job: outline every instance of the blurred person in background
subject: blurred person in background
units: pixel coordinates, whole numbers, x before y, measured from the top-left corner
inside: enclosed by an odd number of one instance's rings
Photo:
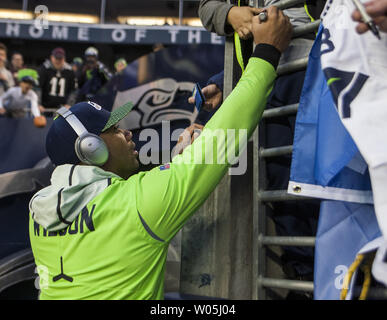
[[[44,110],[44,108],[57,109],[63,106],[69,107],[74,102],[76,85],[75,76],[71,66],[66,61],[66,57],[65,50],[58,47],[52,51],[49,59],[47,59],[39,69],[39,84],[41,91],[41,103],[43,107],[41,110]]]
[[[127,62],[124,58],[121,58],[117,60],[114,65],[116,72],[116,74],[120,74],[127,66],[128,65]]]
[[[77,101],[91,100],[94,95],[112,78],[112,74],[110,73],[108,69],[99,59],[99,54],[97,49],[93,47],[90,47],[85,50],[84,64],[81,76],[80,75],[78,86],[79,84],[79,90],[78,94]]]
[[[24,68],[24,61],[23,57],[21,53],[16,52],[12,54],[11,60],[11,64],[9,69],[13,76],[13,78],[15,82],[15,84],[18,84],[18,71]]]
[[[73,60],[71,65],[72,67],[73,72],[76,74],[80,72],[81,72],[83,63],[83,59],[80,57],[75,57]]]
[[[79,88],[78,84],[82,73],[83,59],[79,57],[75,57],[72,62],[71,66],[74,73],[75,74],[76,88]]]
[[[227,3],[227,0],[201,0],[199,5],[198,14],[205,28],[211,32],[215,32],[219,35],[224,36],[230,36],[236,31],[241,39],[250,39],[252,35],[252,18],[259,13],[258,9],[244,5],[238,6],[234,4]],[[325,0],[310,0],[283,11],[289,17],[293,26],[298,26],[318,19],[322,10],[325,5]],[[264,6],[276,5],[280,0],[264,0]],[[303,38],[314,39],[314,34],[312,31],[311,33],[303,36]],[[308,47],[308,43],[303,43],[304,47]],[[301,42],[297,45],[300,46]]]
[[[7,47],[2,43],[0,43],[0,95],[1,95],[11,87],[13,87],[15,84],[13,77],[10,71],[6,69],[7,57]]]
[[[46,124],[45,118],[40,113],[38,106],[38,97],[33,88],[37,83],[37,71],[30,69],[23,69],[18,72],[18,79],[19,85],[9,88],[4,94],[0,96],[0,115],[5,115],[14,118],[28,118],[32,115],[36,127],[44,127]]]

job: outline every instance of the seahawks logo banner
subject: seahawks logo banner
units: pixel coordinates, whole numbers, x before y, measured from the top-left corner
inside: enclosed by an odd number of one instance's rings
[[[146,144],[152,144],[151,152],[155,157],[152,163],[165,163],[170,161],[171,155],[167,156],[176,144],[178,136],[183,130],[194,122],[199,115],[195,107],[187,101],[197,81],[203,88],[209,78],[223,70],[224,47],[219,46],[193,45],[189,46],[173,46],[152,53],[146,56],[146,64],[147,68],[146,81],[142,84],[138,85],[138,75],[140,71],[139,60],[129,64],[123,73],[115,75],[103,89],[92,100],[108,110],[114,109],[129,101],[133,102],[134,107],[128,116],[120,122],[121,127],[132,131],[137,150],[141,149]],[[212,113],[201,110],[200,115],[201,122],[205,122],[211,117]],[[163,160],[156,160],[156,155],[161,152],[165,153]],[[148,134],[149,139],[141,138]]]
[[[191,94],[195,84],[191,82],[176,82],[174,79],[166,78],[149,83],[126,91],[118,92],[113,106],[113,110],[119,107],[128,101],[134,102],[134,107],[128,116],[119,123],[124,127],[131,130],[150,127],[159,124],[163,121],[186,120],[190,125],[196,119],[197,113],[196,108],[192,105],[190,109],[182,108],[177,105],[172,106],[179,93]]]

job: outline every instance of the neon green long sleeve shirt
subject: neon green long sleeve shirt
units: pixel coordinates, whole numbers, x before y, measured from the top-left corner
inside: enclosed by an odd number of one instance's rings
[[[230,140],[232,129],[245,131],[247,138],[252,134],[260,119],[276,75],[274,66],[263,58],[252,57],[239,83],[205,127],[201,135],[168,165],[160,166],[149,171],[136,174],[125,180],[113,174],[92,166],[81,166],[63,165],[56,168],[52,178],[52,185],[42,190],[31,199],[30,224],[30,240],[40,279],[40,299],[163,299],[164,275],[167,252],[169,242],[208,197],[227,171],[229,163],[216,160],[220,157],[218,150],[226,154],[230,150],[238,150],[239,139]],[[80,213],[68,227],[61,230],[45,230],[35,216],[44,216],[55,219],[58,210],[64,215],[72,210]],[[205,163],[205,157],[212,153],[218,155],[213,163]],[[214,137],[215,131],[217,137],[224,135],[228,139],[219,139],[213,144],[207,142]]]

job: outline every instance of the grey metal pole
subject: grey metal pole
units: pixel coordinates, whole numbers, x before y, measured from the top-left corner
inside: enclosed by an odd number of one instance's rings
[[[101,4],[100,17],[100,23],[103,24],[105,23],[105,18],[106,4],[106,0],[101,0]]]
[[[309,57],[307,57],[303,58],[297,59],[287,63],[285,63],[281,65],[277,68],[277,75],[281,75],[294,72],[301,70],[303,70],[307,68],[308,62]]]
[[[282,10],[304,3],[304,0],[282,0],[275,3],[275,6]]]
[[[183,15],[183,0],[179,0],[179,23],[180,27],[182,25]]]
[[[259,280],[260,284],[265,287],[278,288],[301,291],[313,292],[314,288],[314,286],[313,282],[309,281],[290,280],[280,279],[266,278],[260,277]]]
[[[27,11],[28,7],[28,0],[23,0],[22,9],[23,11]]]
[[[292,36],[293,38],[317,30],[320,24],[321,20],[320,19],[313,22],[309,23],[293,28],[293,32]]]
[[[275,202],[290,201],[297,200],[314,199],[310,197],[299,196],[287,193],[287,190],[274,190],[272,191],[259,191],[258,193],[258,197],[260,201],[265,202]]]
[[[262,266],[265,261],[260,261],[264,256],[261,251],[266,249],[260,244],[259,240],[259,236],[262,235],[262,229],[261,225],[262,219],[260,215],[261,211],[261,205],[260,201],[258,197],[259,189],[259,177],[260,179],[259,170],[259,128],[257,127],[253,135],[253,203],[253,250],[252,254],[253,264],[253,278],[252,299],[256,300],[259,299],[263,299],[262,294],[263,289],[258,280],[259,278],[264,276]]]
[[[293,105],[288,105],[286,106],[269,109],[264,111],[262,118],[264,119],[269,118],[285,116],[293,114],[296,114],[298,109],[299,104],[291,104]]]
[[[260,190],[264,190],[266,187],[266,167],[265,160],[259,158],[259,148],[265,140],[265,130],[260,130],[260,128],[266,124],[262,123],[256,128],[254,135],[254,153],[253,164],[254,172],[253,201],[253,222],[254,234],[253,251],[254,249],[253,257],[256,261],[255,262],[253,274],[255,276],[253,299],[266,300],[266,292],[265,288],[259,280],[260,279],[266,277],[267,267],[266,247],[261,245],[259,238],[267,234],[266,207],[259,197]],[[257,0],[256,7],[260,8],[264,7],[264,0]]]
[[[286,155],[291,155],[293,150],[293,145],[289,145],[289,146],[276,147],[270,148],[264,148],[260,147],[259,150],[259,157],[261,158],[276,157]]]
[[[287,246],[305,246],[314,247],[315,245],[316,238],[314,237],[309,237],[301,236],[303,237],[293,236],[266,236],[260,235],[258,241],[259,239],[260,244],[265,245]]]

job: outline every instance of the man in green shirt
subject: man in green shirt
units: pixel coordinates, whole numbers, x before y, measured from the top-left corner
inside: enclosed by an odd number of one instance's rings
[[[59,115],[48,132],[46,144],[47,153],[57,166],[52,175],[51,185],[38,192],[30,201],[30,239],[40,278],[41,290],[40,299],[163,299],[164,273],[169,242],[207,198],[230,167],[227,161],[206,162],[205,156],[212,153],[220,160],[219,150],[239,150],[239,139],[228,138],[243,131],[250,136],[258,124],[276,75],[275,70],[281,54],[287,47],[291,37],[291,26],[288,19],[276,7],[268,9],[268,20],[262,23],[256,16],[253,20],[253,32],[256,48],[238,85],[207,124],[198,138],[170,163],[145,172],[135,173],[138,167],[137,152],[130,132],[118,128],[116,124],[130,111],[132,105],[128,104],[110,113],[91,102],[78,103],[71,108],[58,110]],[[227,139],[219,139],[214,143],[206,143],[221,132]]]

